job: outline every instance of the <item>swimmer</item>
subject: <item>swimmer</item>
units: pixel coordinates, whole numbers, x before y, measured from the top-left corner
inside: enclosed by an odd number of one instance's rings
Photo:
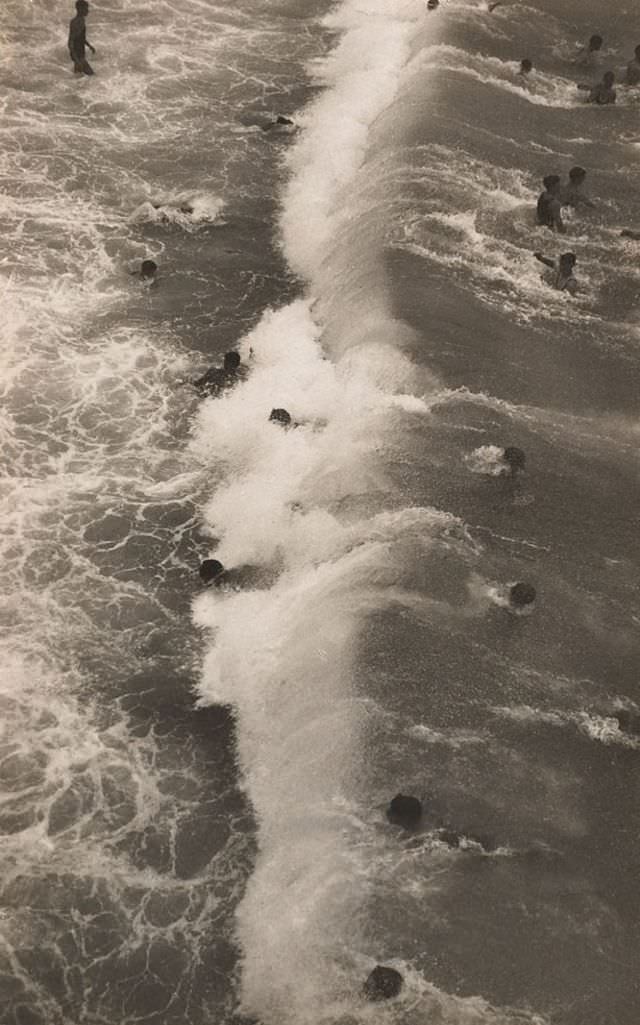
[[[624,81],[626,85],[634,87],[640,85],[640,45],[635,47],[634,53],[634,57],[627,66]]]
[[[629,229],[623,229],[620,233],[621,237],[631,239],[636,241],[640,241],[640,231],[636,231]]]
[[[295,127],[295,122],[291,119],[282,115],[277,115],[274,120],[262,126],[262,130],[266,132],[278,128],[291,127]]]
[[[150,259],[146,259],[142,261],[139,270],[130,270],[129,273],[133,276],[139,277],[142,283],[143,283],[148,287],[155,287],[157,283],[156,275],[158,268],[154,260]]]
[[[87,46],[94,56],[96,51],[86,38],[86,17],[89,13],[89,5],[87,0],[76,0],[76,16],[70,21],[68,41],[68,46],[70,57],[74,65],[74,74],[84,74],[88,76],[95,75],[93,70],[86,59],[85,50]]]
[[[430,11],[437,9],[439,5],[439,0],[427,0],[427,9]]]
[[[536,213],[537,225],[545,226],[554,231],[564,233],[566,229],[561,217],[560,186],[560,177],[554,174],[546,176],[543,180],[544,190],[540,195],[537,202]]]
[[[567,183],[560,188],[559,198],[562,205],[576,208],[581,205],[594,208],[595,204],[584,194],[582,190],[586,177],[587,173],[585,169],[579,166],[575,166],[570,169]]]
[[[531,72],[533,68],[532,60],[528,59],[523,59],[520,64],[520,67],[517,73],[518,77],[524,80]]]
[[[519,582],[509,587],[508,595],[510,608],[521,610],[533,604],[537,598],[536,589],[529,583]]]
[[[398,793],[391,801],[386,811],[386,815],[388,820],[391,824],[400,826],[406,830],[413,831],[417,829],[421,823],[423,812],[422,803],[418,797]]]
[[[277,574],[276,570],[266,571],[264,567],[245,564],[227,569],[219,560],[210,558],[202,561],[199,567],[199,576],[204,586],[219,588],[227,592],[258,588],[264,586],[271,586],[275,581]]]
[[[151,259],[146,259],[142,261],[140,272],[140,276],[143,281],[155,281],[155,276],[158,268],[156,263]]]
[[[388,966],[376,965],[367,978],[363,986],[363,994],[368,1001],[377,1002],[392,999],[398,996],[402,989],[404,984],[403,976],[395,969]]]
[[[169,219],[165,211],[173,209],[178,209],[181,214],[188,215],[192,215],[194,212],[194,207],[188,202],[183,203],[178,207],[173,207],[169,204],[153,203],[152,201],[151,206],[156,210],[161,211],[165,219]]]
[[[504,449],[502,458],[505,465],[504,473],[515,478],[519,472],[524,472],[526,457],[524,451],[520,448],[514,446],[510,446]]]
[[[534,252],[534,257],[555,272],[543,276],[545,281],[557,290],[567,292],[574,296],[579,290],[579,285],[572,273],[577,261],[575,254],[571,252],[561,254],[558,261],[545,256],[539,252]]]
[[[269,416],[269,422],[276,423],[286,429],[293,427],[298,426],[294,421],[293,423],[291,416],[286,409],[278,408],[273,408]]]
[[[214,559],[206,559],[200,564],[199,571],[199,575],[202,582],[205,586],[219,586],[223,583],[224,577],[226,572],[222,563]]]
[[[495,1],[488,4],[488,9],[489,13],[493,12],[494,8],[495,9],[502,4],[502,0],[493,0]]]
[[[573,59],[573,63],[581,67],[589,68],[593,68],[597,67],[601,56],[600,52],[603,45],[603,37],[597,34],[593,34],[590,38],[587,45],[581,48],[577,54]]]
[[[611,71],[607,71],[603,76],[602,80],[592,88],[586,102],[601,105],[615,104],[616,100],[616,91],[613,87],[615,80],[615,74]]]
[[[273,408],[268,419],[269,421],[277,424],[286,430],[312,424],[313,429],[319,429],[326,426],[327,422],[323,420],[305,421],[294,421],[288,411],[282,408]]]
[[[224,390],[232,387],[246,376],[248,370],[241,365],[240,355],[233,350],[224,354],[223,367],[219,368],[213,367],[206,371],[204,375],[192,382],[194,387],[201,392],[209,396],[215,396]]]
[[[629,734],[640,735],[640,713],[630,709],[618,709],[613,713],[613,717],[617,720],[618,724],[620,730]]]

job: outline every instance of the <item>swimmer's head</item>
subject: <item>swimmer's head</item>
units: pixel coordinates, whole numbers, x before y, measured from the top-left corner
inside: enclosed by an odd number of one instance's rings
[[[569,174],[569,178],[571,183],[576,185],[580,184],[585,181],[587,171],[581,167],[576,165],[570,169]]]
[[[577,259],[576,255],[572,252],[560,254],[559,263],[560,270],[565,272],[570,273],[576,265]]]
[[[522,59],[520,66],[520,73],[527,74],[532,71],[533,65],[531,59]]]
[[[634,52],[635,56],[637,60],[640,60],[640,44],[635,47]]]
[[[224,370],[234,372],[240,365],[240,355],[235,351],[229,351],[224,356]]]
[[[531,584],[523,582],[518,582],[510,587],[509,592],[509,601],[512,606],[518,608],[523,608],[532,604],[536,599],[536,590]]]
[[[612,71],[607,71],[603,77],[603,83],[608,87],[612,86],[615,81],[615,73]]]
[[[87,0],[77,0],[75,5],[77,13],[80,15],[86,16],[89,12],[89,5]]]
[[[590,37],[589,42],[589,51],[598,51],[602,48],[603,42],[603,38],[599,34],[595,34]]]
[[[206,559],[200,564],[199,571],[199,575],[202,582],[206,585],[208,585],[216,580],[224,571],[224,567],[218,560],[212,559]]]
[[[269,421],[272,422],[277,423],[285,427],[290,426],[292,421],[289,413],[285,409],[279,408],[275,408],[270,412]]]
[[[555,191],[559,188],[561,179],[559,175],[554,174],[546,176],[543,180],[543,184],[546,191],[551,192]]]
[[[152,259],[146,259],[142,261],[140,273],[143,280],[150,280],[155,276],[157,269],[157,264]]]
[[[503,458],[509,467],[512,473],[516,473],[524,470],[526,458],[524,452],[520,447],[510,446],[504,449]]]

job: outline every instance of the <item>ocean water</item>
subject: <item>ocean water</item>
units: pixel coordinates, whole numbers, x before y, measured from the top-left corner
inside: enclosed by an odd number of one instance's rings
[[[621,86],[616,108],[583,106],[576,84],[590,77],[566,59],[595,30],[606,38],[601,70],[622,68],[634,48],[632,4],[506,2],[490,13],[477,0],[449,0],[430,14],[418,0],[210,2],[101,2],[88,16],[96,77],[74,79],[66,57],[67,6],[56,0],[7,0],[0,15],[2,98],[3,483],[0,873],[0,1021],[9,1025],[351,1025],[376,1021],[406,1025],[636,1025],[638,993],[637,735],[621,729],[614,713],[638,710],[638,544],[639,244],[619,238],[622,227],[640,228],[637,169],[639,96]],[[543,175],[583,165],[594,208],[570,218],[565,239],[535,227],[532,213]],[[222,398],[199,400],[189,381],[233,345],[251,372]],[[545,286],[531,251],[576,251],[582,292],[573,300]],[[252,571],[250,587],[202,592],[196,567],[208,555]],[[380,1006],[364,1002],[361,983],[376,962],[395,965],[406,979],[401,997]],[[386,823],[385,807],[397,791],[419,795],[427,810],[424,829],[409,837]],[[539,600],[527,616],[505,609],[504,588],[518,579],[534,583]],[[511,482],[496,473],[500,449],[511,443],[527,451],[527,473]],[[160,264],[158,286],[147,290],[129,271],[148,255]],[[287,432],[267,420],[272,407],[286,407],[299,426]],[[296,118],[297,131],[260,131],[277,112]],[[517,64],[528,55],[536,68],[525,88],[516,81]],[[461,837],[457,848],[442,842],[440,821]]]

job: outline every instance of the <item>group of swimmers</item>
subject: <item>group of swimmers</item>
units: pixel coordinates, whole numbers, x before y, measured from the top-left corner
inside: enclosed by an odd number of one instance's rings
[[[562,234],[567,231],[562,214],[563,208],[596,207],[583,191],[587,171],[579,166],[574,166],[569,172],[568,181],[564,184],[558,174],[546,175],[543,180],[543,190],[538,199],[536,209],[536,220],[538,225]],[[574,252],[563,252],[557,260],[535,251],[535,258],[548,267],[550,272],[545,274],[545,280],[554,288],[574,296],[579,292],[579,286],[574,274],[577,258]],[[607,71],[601,81],[594,86],[578,85],[579,89],[590,89],[587,101],[602,105],[616,102],[616,92],[613,86],[615,75],[613,71]],[[603,44],[602,35],[591,35],[588,45],[580,51],[574,62],[582,66],[592,66]],[[640,44],[634,49],[634,57],[626,67],[625,84],[632,86],[640,86]],[[640,233],[625,228],[620,235],[636,240],[640,239]]]

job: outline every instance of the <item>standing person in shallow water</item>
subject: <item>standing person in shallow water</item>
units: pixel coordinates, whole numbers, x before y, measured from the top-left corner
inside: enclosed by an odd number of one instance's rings
[[[625,77],[625,84],[631,86],[640,86],[640,45],[635,46],[634,57],[627,66]]]
[[[76,16],[71,20],[69,30],[68,45],[70,57],[74,64],[74,73],[91,76],[95,73],[86,59],[85,47],[89,48],[94,56],[96,51],[86,38],[86,26],[85,19],[89,12],[89,5],[87,0],[76,0]]]
[[[594,209],[595,205],[583,192],[583,188],[587,173],[585,169],[579,166],[573,166],[569,172],[568,181],[560,190],[559,199],[563,206],[569,206],[575,208],[583,205]]]
[[[561,183],[559,175],[548,175],[543,180],[544,190],[538,198],[536,210],[536,219],[538,225],[547,227],[552,230],[564,233],[566,229],[562,220],[561,211],[560,190]]]
[[[573,63],[581,67],[588,68],[597,68],[601,56],[600,52],[603,44],[603,37],[597,34],[593,34],[590,38],[587,45],[583,47],[573,59]]]

